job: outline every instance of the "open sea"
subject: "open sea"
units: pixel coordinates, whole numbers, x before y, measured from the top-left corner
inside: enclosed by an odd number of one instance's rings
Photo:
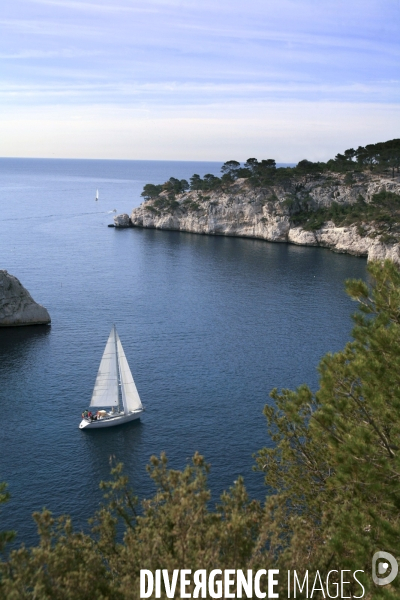
[[[145,183],[161,183],[171,176],[188,179],[192,174],[219,173],[221,163],[32,159],[0,159],[0,267],[17,276],[36,301],[46,306],[52,318],[52,325],[0,329],[0,480],[8,482],[12,500],[0,512],[0,529],[16,529],[18,542],[30,544],[37,541],[32,512],[47,507],[57,515],[70,513],[76,526],[83,529],[103,498],[98,483],[109,478],[110,455],[123,462],[134,490],[141,499],[155,492],[145,469],[151,455],[166,452],[172,468],[183,468],[197,449],[211,464],[210,485],[215,499],[242,473],[250,495],[262,499],[266,493],[262,474],[251,471],[257,449],[271,444],[262,412],[272,387],[294,387],[304,382],[316,390],[318,382],[316,367],[323,354],[340,350],[350,338],[352,314],[357,306],[344,294],[344,279],[366,277],[366,259],[334,254],[328,250],[269,243],[263,241],[152,230],[107,228],[115,213],[129,212],[141,202],[140,193]],[[88,407],[101,356],[113,322],[116,326],[146,411],[140,421],[109,429],[84,431],[78,429],[82,411]],[[97,187],[101,198],[94,202]]]

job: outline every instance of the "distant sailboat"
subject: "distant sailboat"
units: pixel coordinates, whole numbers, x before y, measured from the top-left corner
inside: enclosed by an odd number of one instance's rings
[[[96,407],[111,408],[111,410],[98,410],[95,416],[90,418],[86,410],[79,426],[80,429],[88,429],[109,427],[125,423],[139,418],[143,411],[143,407],[126,358],[121,342],[114,325],[110,333],[100,364],[90,404],[90,408]]]
[[[99,192],[97,188],[96,193],[96,195],[95,200],[98,201],[99,199]]]

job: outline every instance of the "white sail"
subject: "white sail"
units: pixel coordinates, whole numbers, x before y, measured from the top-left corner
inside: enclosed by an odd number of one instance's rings
[[[117,368],[115,327],[111,331],[101,360],[96,380],[90,405],[92,407],[109,407],[118,405],[118,379]]]
[[[100,199],[99,198],[99,192],[97,188],[96,193],[96,200]]]
[[[123,402],[125,415],[126,414],[131,411],[143,408],[137,389],[135,384],[120,340],[117,333],[117,349],[121,383],[122,400]]]

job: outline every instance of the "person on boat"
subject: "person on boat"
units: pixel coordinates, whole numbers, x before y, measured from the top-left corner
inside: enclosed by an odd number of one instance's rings
[[[88,414],[88,418],[91,420],[93,420],[93,415],[91,411],[89,411]]]
[[[84,418],[87,418],[88,416],[88,412],[86,409],[83,414],[84,414]]]

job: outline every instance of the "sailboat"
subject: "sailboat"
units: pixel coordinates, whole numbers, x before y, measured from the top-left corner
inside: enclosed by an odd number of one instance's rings
[[[95,200],[98,201],[99,199],[99,192],[97,188],[96,193],[96,195]]]
[[[113,325],[101,360],[89,408],[104,408],[98,411],[94,417],[84,416],[79,426],[80,429],[90,429],[116,426],[139,418],[143,411],[143,407],[118,334],[115,325]]]

